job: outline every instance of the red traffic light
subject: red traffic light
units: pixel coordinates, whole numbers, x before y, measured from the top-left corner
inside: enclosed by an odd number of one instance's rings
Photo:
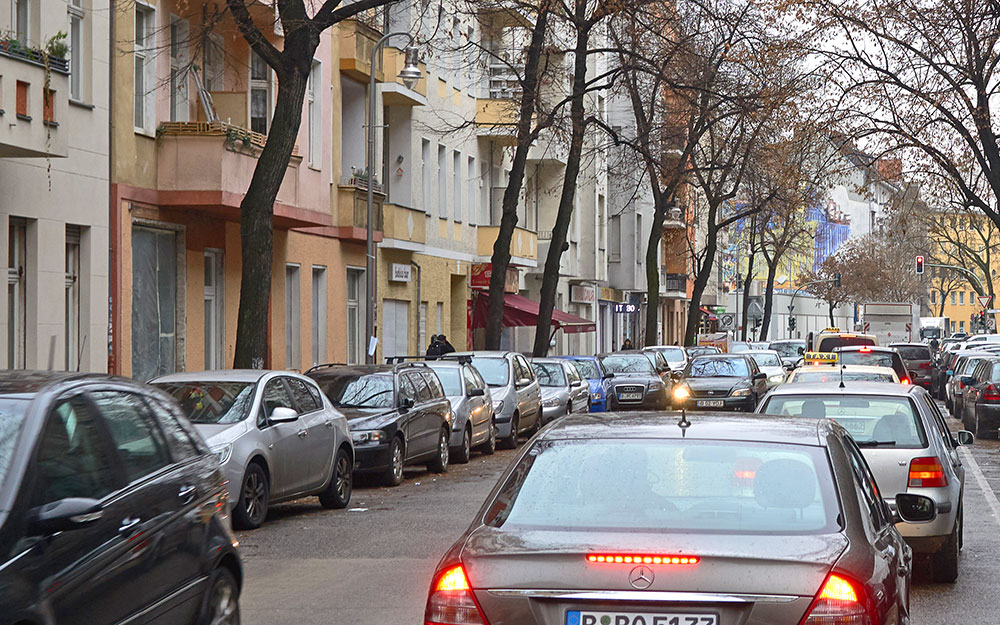
[[[918,255],[915,260],[916,260],[916,274],[924,274],[924,256]]]

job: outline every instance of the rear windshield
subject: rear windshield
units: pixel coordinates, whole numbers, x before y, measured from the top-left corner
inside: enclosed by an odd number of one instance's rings
[[[689,367],[687,377],[697,378],[704,377],[745,377],[749,375],[749,371],[746,361],[742,358],[701,358],[693,360]]]
[[[550,528],[588,530],[621,529],[687,533],[816,534],[837,531],[838,501],[833,491],[829,463],[821,447],[761,443],[701,441],[580,439],[557,441],[540,441],[522,458],[487,509],[484,523],[496,527]]]
[[[851,351],[847,352],[839,352],[839,364],[854,365],[879,366],[894,368],[894,363],[893,354],[888,352],[866,352]]]
[[[571,364],[576,367],[581,376],[587,379],[599,379],[602,377],[598,369],[596,362],[591,360],[570,360]]]
[[[766,353],[750,353],[749,355],[752,357],[759,367],[779,367],[783,365],[780,359],[776,354]]]
[[[870,346],[875,345],[875,341],[871,338],[858,336],[849,337],[837,336],[829,336],[821,340],[814,351],[823,352],[831,352],[838,347],[851,346]]]
[[[702,346],[700,347],[692,347],[686,348],[689,356],[693,356],[709,354],[717,354],[721,352],[717,347],[711,346]]]
[[[606,370],[612,373],[644,373],[655,374],[655,371],[651,362],[646,356],[639,354],[633,355],[612,355],[606,356],[601,359],[601,363]]]
[[[890,373],[862,372],[843,372],[843,379],[837,369],[817,371],[810,370],[801,372],[795,374],[790,383],[808,383],[831,382],[839,382],[842,378],[845,382],[850,381],[862,382],[860,381],[893,383],[897,382],[894,375]]]
[[[160,383],[155,385],[176,398],[186,416],[194,423],[203,424],[229,424],[241,421],[249,414],[256,387],[256,383],[240,382],[180,382],[178,383]]]
[[[657,348],[654,350],[662,355],[668,363],[674,364],[684,362],[685,358],[685,354],[683,348],[679,347],[664,347],[662,348]]]
[[[533,369],[540,385],[544,387],[561,387],[567,385],[565,373],[561,364],[551,363],[532,363]]]
[[[905,397],[891,397],[871,395],[855,396],[847,395],[827,396],[807,395],[776,395],[768,399],[760,409],[761,413],[818,418],[831,418],[848,430],[860,447],[872,447],[925,448],[927,443],[925,433],[918,413],[910,400]]]
[[[459,396],[464,395],[465,391],[459,367],[444,367],[446,366],[436,367],[430,367],[435,371],[444,389],[445,396]]]
[[[335,407],[350,408],[392,408],[394,404],[393,379],[392,375],[388,373],[361,375],[346,375],[318,380],[319,384]]]
[[[904,360],[930,360],[931,356],[929,348],[925,346],[894,346]]]
[[[749,351],[751,348],[751,346],[745,343],[733,343],[729,348],[729,352],[734,353],[739,353]]]
[[[800,356],[804,353],[805,345],[805,341],[801,342],[777,342],[769,344],[769,349],[777,351],[780,356],[785,357],[793,357]]]

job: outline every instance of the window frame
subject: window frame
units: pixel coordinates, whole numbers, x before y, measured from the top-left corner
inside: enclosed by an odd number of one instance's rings
[[[168,439],[161,426],[139,389],[109,386],[86,388],[85,393],[87,400],[93,407],[107,432],[115,454],[118,458],[125,475],[126,485],[133,485],[147,480],[165,471],[169,471],[177,461]],[[144,412],[137,411],[137,415],[149,425],[154,441],[166,455],[167,463],[133,479],[129,474],[128,468],[113,434],[107,417],[100,408],[97,395],[103,393],[113,393],[132,396],[136,405],[144,408]]]
[[[248,71],[248,79],[247,118],[251,132],[257,132],[266,136],[270,132],[273,113],[273,70],[264,59],[251,49],[250,54],[250,61]],[[253,91],[265,92],[266,105],[264,130],[254,129],[253,101]],[[258,60],[266,69],[266,78],[254,78],[254,60]]]
[[[65,230],[65,266],[64,301],[64,341],[65,363],[66,371],[79,370],[82,358],[80,353],[81,327],[81,295],[80,291],[81,269],[81,254],[82,250],[81,241],[82,234],[81,227],[66,223]]]
[[[69,97],[71,101],[83,102],[83,63],[84,59],[82,51],[85,28],[84,23],[85,16],[82,0],[70,0],[67,4],[68,34],[70,45],[70,64]]]
[[[152,124],[155,118],[155,90],[149,87],[155,83],[155,42],[149,40],[155,38],[155,7],[136,0],[135,5],[135,27],[139,27],[138,23],[139,15],[143,14],[143,26],[144,30],[141,42],[136,38],[133,48],[133,54],[135,61],[142,60],[142,71],[140,75],[133,71],[133,77],[142,75],[142,85],[133,84],[134,100],[134,108],[133,122],[134,132],[148,136],[153,133]],[[135,121],[142,121],[136,125]]]
[[[26,369],[26,352],[27,320],[26,315],[28,283],[27,278],[28,268],[27,237],[28,223],[27,219],[16,217],[8,217],[8,314],[7,361],[8,369]]]
[[[308,79],[306,94],[307,112],[308,166],[314,169],[319,169],[322,165],[323,129],[322,118],[322,64],[320,60],[313,58]]]
[[[171,13],[168,27],[169,41],[168,49],[170,65],[168,83],[169,96],[168,101],[169,117],[172,122],[188,122],[190,117],[190,78],[188,70],[189,60],[189,50],[188,41],[190,37],[190,25],[187,20]]]
[[[285,353],[286,369],[298,369],[301,365],[301,272],[301,266],[297,263],[286,263],[285,268]]]
[[[212,268],[213,284],[209,285],[206,281],[203,285],[203,299],[205,306],[204,331],[205,355],[205,365],[208,370],[225,368],[225,284],[224,251],[216,248],[204,248],[205,275],[208,276],[208,260],[212,259]],[[211,301],[211,320],[207,309]]]

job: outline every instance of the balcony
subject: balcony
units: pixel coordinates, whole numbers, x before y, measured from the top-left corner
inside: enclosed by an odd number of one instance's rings
[[[40,51],[18,45],[16,41],[0,41],[0,157],[66,157],[68,153],[67,140],[68,129],[59,125],[67,117],[69,87],[67,60],[51,58],[49,66],[49,88],[52,93],[51,107],[47,105],[43,93],[47,71]]]
[[[367,236],[367,179],[360,176],[352,176],[343,180],[337,188],[337,214],[334,220],[334,226],[338,229],[340,238],[365,241]],[[385,196],[380,185],[376,183],[373,189],[373,207],[374,219],[373,228],[376,233],[375,240],[382,240],[382,233],[384,226],[383,204]]]
[[[493,140],[504,146],[512,146],[517,144],[516,129],[519,114],[517,103],[511,100],[495,99],[481,99],[477,100],[476,127],[478,137]]]
[[[373,26],[372,20],[353,18],[340,22],[340,71],[355,80],[366,83],[370,80],[372,74],[371,57],[375,45],[381,37],[381,32]],[[376,82],[383,81],[382,61],[378,57],[374,69]]]
[[[513,233],[510,248],[512,265],[537,266],[538,250],[538,237],[535,232],[522,228],[516,227]],[[492,258],[494,244],[499,233],[499,226],[478,226],[477,231],[478,242],[477,255],[484,259]]]
[[[384,232],[384,239],[392,239],[417,244],[426,244],[426,214],[418,210],[392,204],[385,204],[382,212]]]
[[[677,205],[668,210],[667,214],[664,219],[663,226],[664,230],[686,230],[688,226],[683,209]]]
[[[688,275],[682,274],[668,273],[665,267],[660,267],[660,292],[668,297],[677,298],[687,298],[687,293]]]
[[[529,163],[541,165],[550,165],[565,166],[568,159],[568,144],[565,139],[556,135],[551,128],[542,131],[530,148],[527,159]]]

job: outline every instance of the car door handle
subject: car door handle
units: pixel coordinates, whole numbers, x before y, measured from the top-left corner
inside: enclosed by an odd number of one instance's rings
[[[299,438],[304,438],[308,435],[308,431],[304,429],[298,431],[297,434]]]
[[[331,420],[329,420],[325,422],[325,426],[330,429],[333,429],[334,427],[334,422]]]
[[[140,523],[141,519],[137,517],[135,518],[130,517],[126,517],[122,521],[118,531],[121,534],[125,534],[129,533],[132,529]]]
[[[181,487],[178,493],[179,498],[183,504],[188,504],[192,502],[195,498],[197,494],[197,488],[192,485]]]

